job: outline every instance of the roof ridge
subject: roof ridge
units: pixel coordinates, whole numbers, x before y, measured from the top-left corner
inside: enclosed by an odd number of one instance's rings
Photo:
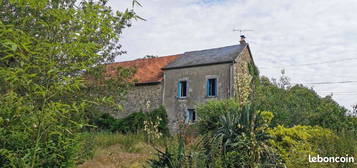
[[[209,65],[219,63],[226,63],[234,61],[234,60],[243,50],[247,45],[237,44],[236,45],[232,45],[221,47],[194,51],[186,52],[180,57],[163,68],[164,69],[170,69],[184,67],[191,67],[201,65]]]
[[[184,54],[187,53],[194,52],[198,52],[211,50],[224,48],[236,46],[240,46],[240,44],[235,44],[237,45],[232,45],[221,47],[212,48],[208,49],[196,50],[184,52]]]

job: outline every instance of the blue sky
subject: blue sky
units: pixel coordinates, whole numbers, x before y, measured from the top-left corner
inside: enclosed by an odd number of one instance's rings
[[[306,83],[348,81],[357,81],[357,0],[351,0],[284,0],[178,0],[141,0],[142,8],[136,7],[137,13],[148,21],[136,21],[131,28],[125,30],[121,43],[128,54],[117,57],[117,61],[130,60],[150,55],[157,55],[162,56],[181,53],[188,51],[212,48],[238,44],[240,33],[231,31],[233,28],[246,29],[253,29],[254,31],[245,33],[247,40],[252,50],[254,59],[262,74],[270,78],[279,78],[281,69],[285,69],[292,83]],[[305,84],[312,87],[322,96],[333,93],[333,98],[342,105],[351,110],[351,104],[357,104],[357,83],[341,83],[337,84]],[[111,0],[110,5],[118,11],[130,6],[130,0]]]

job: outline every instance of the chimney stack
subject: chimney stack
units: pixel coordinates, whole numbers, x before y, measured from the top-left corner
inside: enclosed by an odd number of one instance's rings
[[[246,37],[243,35],[239,36],[241,37],[240,41],[240,45],[246,45],[247,44],[245,40]]]

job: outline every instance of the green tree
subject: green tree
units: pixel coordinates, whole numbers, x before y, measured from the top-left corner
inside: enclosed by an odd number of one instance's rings
[[[312,89],[301,85],[297,85],[291,86],[289,83],[288,78],[283,76],[280,82],[271,82],[267,77],[261,77],[260,80],[259,85],[257,85],[256,94],[254,101],[255,107],[259,110],[265,110],[273,112],[275,117],[272,122],[272,126],[283,125],[289,127],[297,125],[317,125],[339,131],[350,129],[346,126],[346,122],[348,119],[347,115],[347,110],[334,101],[331,96],[321,97]]]
[[[122,53],[118,42],[123,29],[129,26],[132,19],[138,18],[132,9],[121,12],[113,12],[105,0],[93,1],[59,0],[55,1],[43,0],[0,0],[0,112],[0,167],[71,167],[76,164],[79,145],[79,133],[85,125],[85,112],[102,102],[110,102],[112,99],[99,94],[92,87],[83,74],[104,71],[103,68],[93,68],[100,64],[113,61],[115,56]],[[121,92],[126,81],[121,75],[131,73],[127,71],[120,71],[113,80],[120,80],[121,88],[116,90]]]

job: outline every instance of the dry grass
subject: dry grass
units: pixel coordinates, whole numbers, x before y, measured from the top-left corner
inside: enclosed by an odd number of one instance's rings
[[[96,145],[96,149],[93,158],[85,162],[78,167],[81,168],[134,168],[147,166],[146,163],[148,159],[153,158],[156,151],[152,146],[145,142],[144,134],[137,134],[127,135],[107,133],[98,133],[93,135],[94,140]]]

